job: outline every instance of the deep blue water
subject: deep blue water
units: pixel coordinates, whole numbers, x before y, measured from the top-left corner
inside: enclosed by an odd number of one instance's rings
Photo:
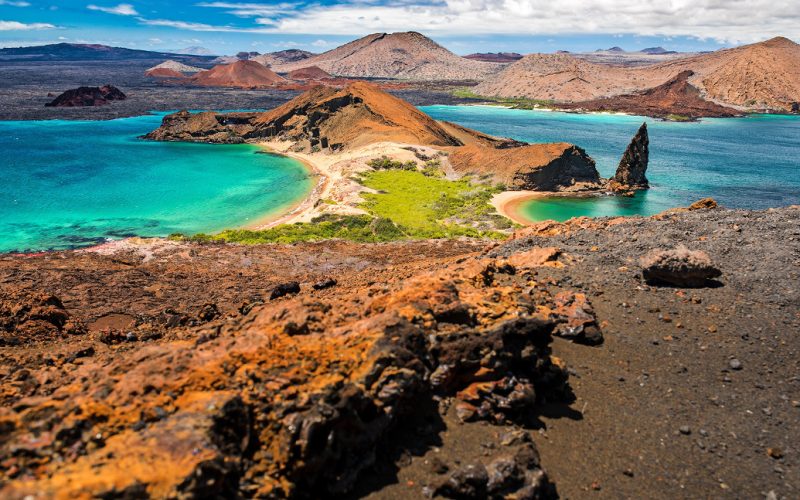
[[[260,153],[260,149],[251,145],[218,145],[152,142],[140,140],[139,136],[159,126],[163,113],[108,121],[0,121],[0,251],[55,249],[69,248],[132,235],[147,236],[164,236],[174,232],[188,233],[211,232],[244,225],[285,209],[308,193],[313,182],[305,168],[295,160]]]
[[[436,119],[450,121],[491,134],[532,142],[571,142],[583,148],[595,159],[599,172],[605,177],[612,176],[624,150],[643,121],[647,121],[650,139],[650,163],[647,174],[652,187],[633,198],[606,197],[582,200],[568,199],[531,200],[521,211],[535,221],[552,218],[563,220],[572,216],[654,214],[669,208],[687,205],[701,198],[712,196],[724,206],[754,209],[800,204],[800,116],[756,115],[745,118],[707,119],[690,123],[665,122],[644,117],[604,114],[577,114],[543,111],[516,110],[487,106],[429,106],[421,108]]]

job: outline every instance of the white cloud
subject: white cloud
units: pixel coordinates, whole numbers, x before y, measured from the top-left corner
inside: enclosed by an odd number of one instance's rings
[[[53,29],[57,26],[47,23],[24,23],[13,21],[4,21],[0,20],[0,31],[29,31],[34,30]]]
[[[302,7],[288,3],[274,4],[212,2],[197,4],[205,7],[223,9],[230,14],[241,17],[253,17],[258,28],[242,28],[203,26],[205,31],[236,31],[258,33],[361,35],[373,32],[417,30],[429,35],[458,35],[505,34],[513,35],[606,34],[616,33],[646,36],[693,36],[733,42],[750,42],[778,35],[800,38],[800,3],[796,0],[752,0],[744,1],[712,0],[563,0],[556,2],[549,0],[400,0],[384,5],[368,0],[354,0],[348,3],[325,5],[314,4]]]
[[[0,6],[26,7],[30,6],[32,4],[28,3],[30,2],[22,1],[0,0]]]
[[[329,42],[325,40],[319,39],[311,43],[312,46],[317,47],[325,47],[331,44]]]
[[[111,14],[127,16],[134,16],[139,14],[132,5],[123,3],[116,6],[110,7],[105,7],[92,4],[87,5],[87,9]]]

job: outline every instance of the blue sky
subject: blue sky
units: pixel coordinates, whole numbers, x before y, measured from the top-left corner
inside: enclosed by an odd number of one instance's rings
[[[130,0],[122,3],[99,0],[0,0],[0,47],[66,42],[97,43],[153,50],[171,50],[200,45],[218,54],[231,54],[242,50],[266,52],[292,47],[321,52],[368,33],[415,30],[424,33],[458,54],[489,51],[552,52],[557,50],[588,51],[617,45],[632,51],[657,45],[673,50],[708,50],[762,40],[779,34],[800,40],[800,0],[559,0],[340,0],[222,1]]]

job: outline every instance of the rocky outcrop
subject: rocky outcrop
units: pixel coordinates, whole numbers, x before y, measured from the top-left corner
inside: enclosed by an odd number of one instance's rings
[[[75,89],[67,90],[52,101],[46,104],[47,107],[66,107],[89,106],[96,106],[105,105],[115,100],[123,100],[127,98],[125,94],[117,88],[109,84],[99,87],[80,87]]]
[[[626,191],[638,189],[645,189],[649,188],[649,183],[645,175],[649,160],[649,140],[646,123],[643,123],[633,138],[623,154],[615,174],[609,181],[609,186],[612,191]]]
[[[558,108],[562,109],[598,112],[609,111],[676,120],[692,120],[703,117],[728,117],[741,116],[740,112],[735,109],[717,104],[703,98],[699,90],[689,82],[689,78],[693,76],[694,72],[690,70],[685,70],[661,85],[640,92],[612,97],[566,104],[557,104]]]
[[[145,135],[146,139],[161,141],[198,142],[233,144],[246,142],[244,138],[254,129],[253,122],[256,117],[256,113],[237,113],[221,114],[212,112],[191,113],[183,109],[183,111],[164,116],[161,127]]]
[[[421,407],[436,407],[436,400],[474,407],[473,418],[495,424],[530,421],[539,403],[565,397],[566,365],[550,355],[551,336],[560,319],[548,289],[534,279],[538,268],[558,265],[558,250],[538,247],[517,255],[515,260],[469,257],[433,273],[419,275],[368,299],[363,293],[286,298],[186,330],[176,338],[116,350],[108,355],[86,354],[68,370],[54,370],[45,363],[27,376],[31,384],[9,384],[2,393],[0,456],[4,464],[0,494],[6,498],[21,498],[34,493],[44,496],[91,496],[325,498],[347,494],[379,456],[381,443]],[[489,474],[473,485],[481,491],[524,492],[534,498],[549,497],[552,491],[532,442],[520,437],[489,465]],[[50,391],[38,393],[39,381],[58,378]],[[461,486],[457,475],[440,492]],[[508,466],[515,477],[502,478]]]
[[[702,251],[692,251],[683,246],[668,250],[655,250],[641,259],[642,275],[649,283],[659,284],[667,284],[679,287],[700,287],[708,285],[712,279],[721,276],[721,271],[712,262],[708,254]]]
[[[452,148],[448,158],[450,164],[455,171],[463,174],[490,175],[494,181],[505,185],[508,189],[517,190],[552,191],[575,191],[601,189],[602,183],[594,161],[583,149],[568,143],[538,144],[502,144],[496,147],[474,143],[458,148]]]
[[[10,346],[40,342],[50,342],[58,340],[65,335],[85,333],[86,329],[82,323],[71,317],[57,297],[41,293],[24,292],[0,290],[0,346]]]

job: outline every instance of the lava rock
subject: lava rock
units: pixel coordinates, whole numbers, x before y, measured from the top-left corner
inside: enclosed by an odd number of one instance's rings
[[[296,294],[300,292],[300,286],[298,282],[288,282],[277,285],[270,294],[270,301],[287,295]]]
[[[616,172],[612,180],[627,189],[645,189],[649,188],[649,183],[645,175],[649,160],[649,140],[646,123],[643,123],[639,129],[624,153],[619,164]]]
[[[124,100],[128,97],[117,88],[109,84],[99,87],[81,87],[74,89],[67,90],[52,101],[44,105],[47,107],[68,107],[99,106],[109,104],[110,101],[119,100]]]
[[[714,266],[708,254],[702,251],[692,251],[683,246],[670,250],[655,250],[641,259],[643,277],[648,283],[653,284],[665,283],[679,287],[702,287],[708,285],[710,280],[721,276],[721,271]]]

